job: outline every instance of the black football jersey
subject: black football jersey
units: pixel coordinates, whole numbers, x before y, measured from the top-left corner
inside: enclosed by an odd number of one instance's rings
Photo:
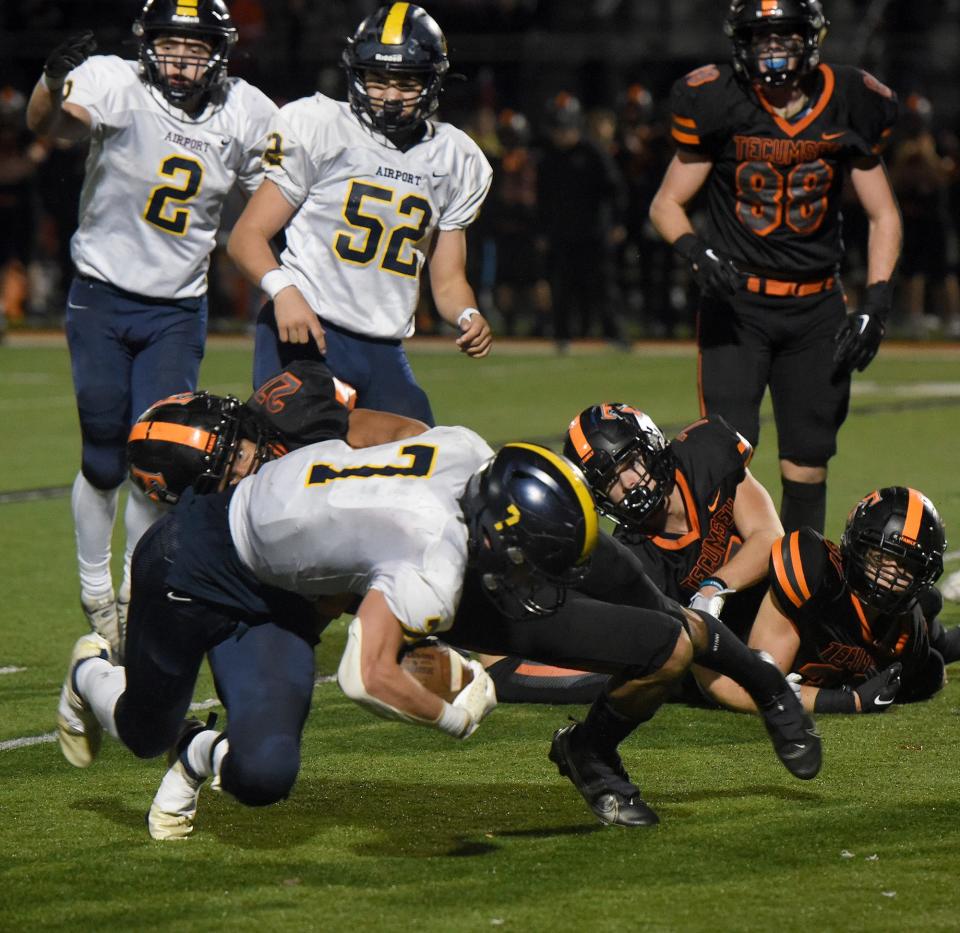
[[[817,82],[806,110],[788,120],[776,114],[754,86],[737,78],[730,64],[701,67],[675,82],[672,93],[672,136],[681,149],[709,157],[715,163],[706,184],[708,219],[707,240],[736,262],[741,270],[801,281],[832,273],[843,255],[840,225],[840,203],[844,178],[852,159],[879,155],[894,126],[898,104],[892,91],[872,76],[852,66],[820,66],[812,77]]]
[[[647,538],[618,525],[615,533],[642,561],[649,576],[662,592],[686,605],[703,580],[715,574],[730,558],[742,542],[734,524],[733,512],[735,495],[753,453],[751,445],[719,416],[712,416],[694,423],[679,433],[670,446],[677,462],[674,480],[681,493],[691,530],[682,536],[663,534]]]
[[[897,660],[904,665],[902,693],[912,691],[911,677],[924,675],[931,650],[926,621],[920,604],[898,616],[882,615],[870,622],[863,605],[845,584],[839,548],[812,529],[806,527],[783,536],[772,548],[770,564],[770,588],[783,612],[794,626],[800,638],[800,645],[793,668],[806,682],[816,686],[833,687],[861,682]]]

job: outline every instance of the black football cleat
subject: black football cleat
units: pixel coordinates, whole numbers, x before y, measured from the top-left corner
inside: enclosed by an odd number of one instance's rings
[[[596,816],[605,824],[631,827],[656,825],[660,818],[643,800],[639,789],[631,783],[616,749],[604,754],[581,741],[580,725],[575,723],[555,731],[548,758],[557,765],[560,774],[570,779]]]
[[[784,691],[776,695],[770,702],[759,707],[759,711],[778,757],[787,769],[797,778],[807,780],[814,778],[820,770],[822,762],[821,739],[813,719],[804,711],[801,702],[788,685]]]

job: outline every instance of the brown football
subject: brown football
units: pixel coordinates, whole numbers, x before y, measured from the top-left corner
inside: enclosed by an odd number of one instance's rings
[[[401,666],[406,670],[429,691],[449,702],[473,679],[473,673],[463,658],[447,646],[442,644],[420,646],[404,654],[401,659]]]

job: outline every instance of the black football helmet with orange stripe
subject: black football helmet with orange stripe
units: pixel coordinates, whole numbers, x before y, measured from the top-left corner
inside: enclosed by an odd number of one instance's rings
[[[848,518],[840,546],[846,582],[860,601],[884,613],[903,612],[911,608],[923,592],[931,586],[943,572],[943,556],[946,546],[944,526],[937,510],[927,497],[912,488],[884,487],[872,493],[859,502]]]
[[[820,47],[825,37],[829,22],[825,17],[819,0],[733,0],[724,23],[724,32],[733,44],[733,67],[739,76],[750,81],[773,87],[782,86],[812,71],[820,63]],[[784,36],[783,51],[790,54],[772,54],[758,50],[757,41],[768,35]],[[799,35],[801,40],[794,49],[787,37]],[[799,64],[794,68],[788,68],[790,57],[795,57]]]
[[[674,487],[676,462],[670,447],[661,431],[648,415],[624,403],[603,403],[583,410],[568,426],[563,454],[581,469],[592,489],[600,511],[619,523],[636,529],[661,509]],[[608,495],[622,466],[634,463],[638,473],[648,478],[628,491],[620,502],[616,504]]]
[[[582,581],[598,537],[598,516],[587,482],[575,465],[547,448],[525,443],[508,443],[469,480],[460,502],[467,528],[469,564],[478,572],[485,593],[502,612],[513,618],[551,615],[563,604],[567,587]]]
[[[394,140],[414,133],[437,110],[445,76],[449,68],[446,39],[436,21],[420,6],[405,2],[394,2],[382,6],[359,24],[342,55],[342,63],[348,77],[348,98],[351,108],[361,122]],[[424,85],[411,113],[405,115],[402,102],[394,100],[375,105],[366,90],[366,72],[383,72],[392,77],[414,77]]]
[[[214,491],[221,487],[229,473],[241,439],[246,438],[255,443],[253,470],[272,456],[270,444],[271,436],[236,397],[230,396],[221,397],[204,391],[178,394],[154,404],[141,415],[132,427],[127,443],[127,462],[131,479],[148,497],[157,502],[175,504],[185,490],[191,487],[202,493]]]

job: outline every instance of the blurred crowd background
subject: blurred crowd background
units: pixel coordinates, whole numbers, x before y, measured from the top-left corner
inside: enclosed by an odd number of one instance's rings
[[[670,85],[697,65],[730,57],[722,26],[727,3],[716,0],[424,0],[447,36],[455,80],[448,80],[439,117],[463,128],[477,140],[494,166],[494,182],[484,210],[470,231],[470,275],[498,335],[554,338],[554,291],[573,287],[577,301],[564,303],[573,335],[603,338],[625,348],[634,339],[690,337],[694,297],[682,263],[658,240],[647,219],[647,207],[673,151],[667,130]],[[898,91],[902,117],[886,156],[905,222],[905,246],[899,273],[893,333],[919,339],[960,337],[957,230],[960,200],[960,0],[823,0],[831,26],[823,54],[828,62],[859,64]],[[0,304],[8,327],[61,327],[85,148],[62,148],[31,136],[24,126],[24,106],[49,51],[77,29],[94,28],[101,52],[137,57],[130,27],[141,5],[133,0],[3,0],[0,9]],[[338,62],[346,38],[377,0],[228,0],[241,37],[229,70],[257,85],[280,104],[316,91],[344,100],[346,83]],[[220,246],[210,272],[211,330],[245,331],[262,298],[242,282]],[[845,285],[853,306],[864,277],[865,222],[852,197],[845,213]],[[440,326],[424,289],[417,331],[431,334]],[[241,204],[230,206],[221,244]],[[561,253],[567,258],[559,270],[546,257]]]

